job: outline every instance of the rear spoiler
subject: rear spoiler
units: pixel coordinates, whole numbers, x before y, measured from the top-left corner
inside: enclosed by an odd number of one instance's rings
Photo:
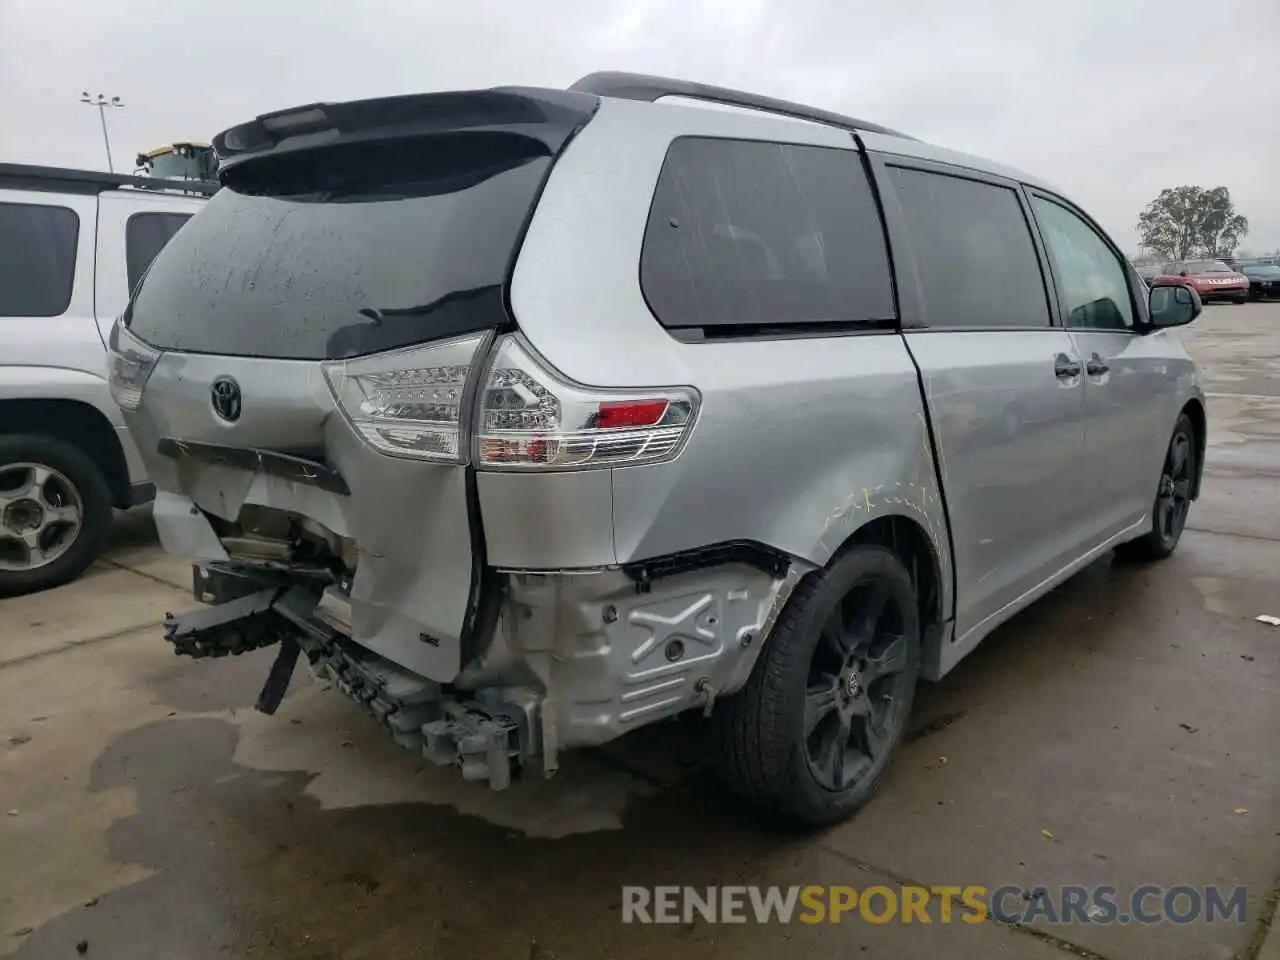
[[[465,131],[470,132],[498,131],[526,136],[543,143],[553,156],[594,113],[600,98],[586,93],[537,88],[503,87],[481,90],[420,94],[333,103],[315,103],[266,114],[217,134],[212,141],[222,173],[252,159],[344,143],[365,142]]]

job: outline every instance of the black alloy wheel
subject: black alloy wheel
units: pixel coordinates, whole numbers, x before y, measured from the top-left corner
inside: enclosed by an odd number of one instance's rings
[[[1126,560],[1149,561],[1164,559],[1174,552],[1182,536],[1192,503],[1198,467],[1198,452],[1194,425],[1185,413],[1179,417],[1168,447],[1160,474],[1153,506],[1151,527],[1142,537],[1116,547],[1116,554]]]
[[[904,718],[898,708],[907,698],[901,687],[906,675],[908,644],[904,631],[906,619],[885,578],[872,577],[856,586],[836,605],[821,632],[820,642],[814,646],[806,689],[804,727],[806,757],[815,779],[830,791],[844,791],[875,768],[883,758]]]
[[[744,688],[720,702],[714,712],[722,774],[731,790],[756,805],[807,826],[825,826],[848,818],[870,800],[906,730],[920,667],[921,621],[914,581],[896,553],[878,544],[859,544],[846,549],[825,568],[809,575],[796,587],[762,649]]]

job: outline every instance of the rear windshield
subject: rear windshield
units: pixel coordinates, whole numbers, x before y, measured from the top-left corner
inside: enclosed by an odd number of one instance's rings
[[[154,346],[175,351],[289,359],[337,359],[391,349],[502,323],[503,291],[511,259],[550,162],[546,146],[525,137],[486,133],[331,147],[249,162],[226,173],[225,185],[156,257],[124,319],[133,334]]]

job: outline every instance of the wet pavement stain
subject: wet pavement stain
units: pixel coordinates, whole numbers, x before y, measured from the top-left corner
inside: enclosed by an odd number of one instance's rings
[[[81,940],[95,959],[242,957],[246,960],[429,957],[766,957],[832,930],[689,925],[641,927],[620,924],[622,885],[708,885],[812,882],[824,870],[833,883],[866,883],[849,863],[827,862],[815,839],[780,829],[745,811],[714,783],[704,761],[705,725],[696,717],[647,729],[604,750],[584,752],[586,761],[645,781],[624,811],[620,830],[593,827],[561,837],[533,836],[447,803],[400,802],[327,807],[316,769],[287,770],[297,756],[270,770],[235,762],[244,737],[322,738],[311,753],[327,760],[364,755],[341,746],[330,714],[347,701],[297,671],[288,702],[306,709],[294,718],[177,717],[134,728],[115,739],[92,763],[89,792],[131,789],[138,813],[110,825],[105,838],[111,858],[155,873],[60,917],[26,936],[16,956],[28,960],[72,955]],[[1184,605],[1164,591],[1147,590],[1153,571],[1103,560],[998,631],[942,684],[921,688],[911,740],[951,736],[993,685],[1035,685],[1039,672],[1088,665],[1094,657],[1115,656],[1123,635],[1097,628],[1114,616],[1140,619],[1152,632],[1173,631]],[[144,685],[159,702],[191,710],[216,706],[235,713],[251,702],[268,658],[253,656],[160,669]],[[416,775],[414,757],[386,744],[407,779]],[[1184,603],[1189,612],[1205,607],[1194,589]],[[1017,697],[1009,697],[995,712],[1016,711]],[[369,721],[351,707],[352,723]],[[471,786],[476,799],[493,796]]]
[[[731,814],[718,787],[699,778],[635,802],[624,830],[589,833],[555,840],[531,838],[442,806],[407,804],[327,810],[304,792],[310,773],[264,774],[232,763],[237,737],[235,725],[214,719],[179,719],[145,725],[118,738],[94,763],[90,791],[128,786],[137,791],[137,815],[113,824],[106,837],[113,857],[158,871],[153,876],[65,915],[29,935],[15,956],[28,960],[71,955],[77,942],[86,941],[94,958],[182,957],[191,960],[231,956],[247,960],[430,957],[545,957],[708,955],[712,940],[735,957],[761,935],[724,927],[638,928],[619,924],[623,884],[730,884],[761,877],[804,854],[806,838],[764,825],[750,814]]]
[[[200,808],[201,792],[192,788],[191,772],[203,761],[234,748],[235,728],[215,721],[192,721],[193,740],[175,744],[169,724],[154,724],[136,729],[115,742],[92,767],[90,793],[127,785],[136,788],[140,813],[115,823],[107,829],[107,842],[113,858],[161,870],[159,874],[98,898],[95,902],[63,916],[28,936],[16,956],[26,958],[71,957],[76,943],[86,941],[96,957],[181,956],[195,958],[223,956],[222,932],[234,926],[226,898],[215,882],[210,890],[209,852],[218,848],[215,812]]]

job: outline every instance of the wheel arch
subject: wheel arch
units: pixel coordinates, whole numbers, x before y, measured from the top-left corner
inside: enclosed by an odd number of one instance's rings
[[[950,606],[954,601],[954,587],[947,541],[940,542],[916,517],[904,513],[886,512],[867,520],[848,535],[821,570],[832,564],[847,551],[863,545],[876,545],[888,549],[901,561],[910,575],[916,591],[921,628],[921,678],[929,680],[942,676],[943,646],[949,640]]]
[[[1193,398],[1186,402],[1180,413],[1186,415],[1191,420],[1195,434],[1196,464],[1196,473],[1192,495],[1193,499],[1198,498],[1200,494],[1207,446],[1207,422],[1206,413],[1203,405],[1199,399]]]
[[[743,687],[772,636],[775,626],[802,583],[821,574],[851,549],[866,545],[882,546],[895,554],[907,570],[916,589],[922,631],[921,644],[921,677],[934,680],[942,674],[938,669],[944,643],[949,634],[953,588],[948,542],[938,540],[919,519],[906,513],[882,512],[859,525],[830,552],[825,563],[818,564],[770,547],[791,566],[785,585],[776,595],[761,632],[764,642],[750,645],[723,690],[730,695]]]
[[[897,558],[912,581],[924,618],[935,617],[941,566],[925,527],[904,514],[886,513],[866,521],[848,535],[824,565],[810,568],[797,582],[793,597],[803,604],[779,619],[780,632],[772,633],[757,653],[766,661],[755,666],[745,687],[727,699],[714,715],[720,749],[720,766],[731,789],[746,799],[812,826],[830,825],[852,814],[873,796],[891,756],[906,731],[919,673],[908,677],[888,702],[895,718],[885,751],[865,753],[872,765],[852,781],[834,786],[817,778],[808,748],[809,735],[816,729],[802,722],[811,693],[807,682],[814,650],[813,632],[823,628],[814,608],[823,611],[851,585],[842,568],[858,567],[860,551],[876,554],[860,572],[885,571],[885,553]],[[921,634],[917,662],[905,661],[908,675],[926,666],[923,645],[931,635],[927,630]]]
[[[55,438],[71,444],[84,452],[102,471],[112,495],[113,505],[123,508],[131,505],[131,489],[128,465],[116,429],[102,412],[89,403],[77,400],[42,398],[0,399],[0,435],[28,434]]]
[[[880,545],[894,553],[910,573],[916,592],[922,627],[939,624],[944,618],[943,566],[940,559],[937,546],[921,524],[909,515],[893,513],[880,516],[868,521],[857,529],[845,540],[836,556],[860,545]]]

